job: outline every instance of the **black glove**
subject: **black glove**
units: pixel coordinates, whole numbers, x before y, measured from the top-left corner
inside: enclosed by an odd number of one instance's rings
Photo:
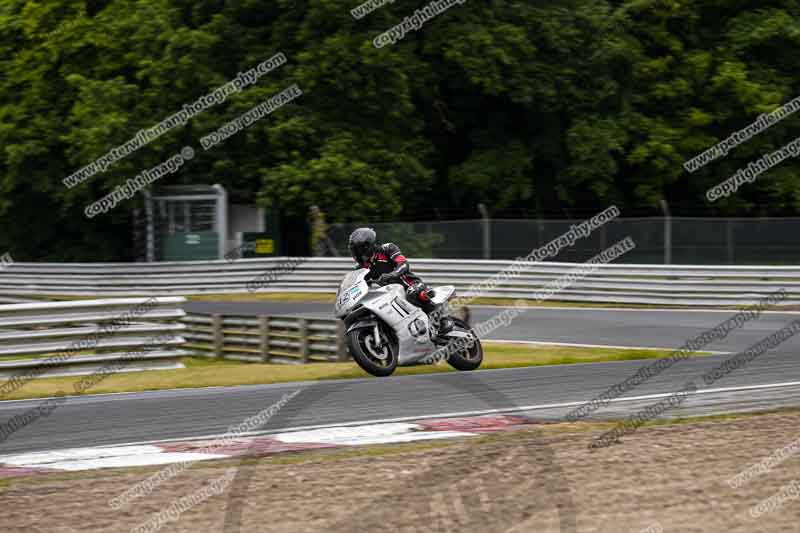
[[[391,274],[381,274],[376,282],[380,285],[386,285],[394,282],[395,280],[395,276]]]

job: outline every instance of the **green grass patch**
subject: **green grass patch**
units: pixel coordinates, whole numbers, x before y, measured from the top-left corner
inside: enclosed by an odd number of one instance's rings
[[[33,355],[5,355],[0,358],[0,362],[5,361],[37,359],[41,359],[43,360],[47,358],[47,355],[31,354]]]
[[[51,355],[49,354],[28,354],[26,355],[8,355],[0,356],[0,362],[4,361],[19,360],[34,360],[38,359],[45,360]],[[71,352],[71,356],[75,356],[98,355],[97,350],[85,350],[81,351]]]
[[[90,394],[220,386],[230,386],[371,377],[352,362],[312,363],[299,365],[251,363],[218,359],[198,358],[184,358],[185,369],[118,373],[107,377],[84,394]],[[484,360],[481,369],[519,368],[533,366],[601,362],[666,357],[671,351],[606,348],[594,348],[551,346],[539,346],[486,342]],[[52,396],[62,391],[68,394],[74,394],[73,385],[81,378],[73,376],[36,379],[28,383],[4,399],[20,399]],[[394,375],[411,375],[456,371],[444,363],[437,365],[424,365],[398,368]]]

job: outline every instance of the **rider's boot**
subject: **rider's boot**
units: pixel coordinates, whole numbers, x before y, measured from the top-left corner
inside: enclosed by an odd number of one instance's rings
[[[453,329],[454,325],[452,318],[444,314],[448,310],[440,306],[426,305],[423,309],[428,316],[432,327],[436,332],[436,336],[441,339],[442,338]]]
[[[443,337],[452,330],[454,326],[454,322],[452,318],[448,316],[443,316],[439,321],[439,325],[437,330],[438,332],[438,336]]]

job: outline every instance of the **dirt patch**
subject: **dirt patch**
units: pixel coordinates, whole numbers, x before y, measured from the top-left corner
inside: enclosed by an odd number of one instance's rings
[[[553,489],[554,471],[560,471],[577,510],[578,532],[760,532],[797,531],[800,503],[789,498],[777,509],[753,519],[749,510],[800,477],[800,452],[735,490],[725,481],[800,437],[800,413],[790,412],[721,420],[648,427],[608,448],[589,450],[587,445],[602,429],[585,424],[552,425],[456,441],[371,448],[324,450],[256,459],[243,468],[252,468],[248,492],[242,503],[242,532],[453,532],[560,532],[557,506],[564,500]],[[4,506],[3,530],[16,532],[129,531],[171,505],[173,501],[200,491],[238,464],[237,460],[200,464],[158,487],[154,492],[115,512],[107,501],[160,468],[45,475],[11,480],[0,486],[0,501]],[[231,491],[212,495],[163,526],[160,531],[221,532]],[[550,464],[550,450],[555,450],[557,465]]]

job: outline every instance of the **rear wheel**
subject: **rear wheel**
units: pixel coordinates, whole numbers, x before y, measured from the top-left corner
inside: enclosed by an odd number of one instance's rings
[[[367,327],[356,329],[347,334],[347,344],[352,357],[361,368],[374,376],[383,377],[391,375],[397,366],[398,360],[398,347],[396,341],[386,333],[385,328],[382,324],[378,326],[379,332],[379,343],[375,339],[375,327]]]
[[[458,318],[452,317],[454,324],[453,331],[457,331],[471,334],[474,339],[472,343],[462,350],[450,354],[447,360],[450,365],[460,371],[470,371],[476,369],[481,365],[483,357],[483,352],[481,343],[479,338],[466,322]]]

